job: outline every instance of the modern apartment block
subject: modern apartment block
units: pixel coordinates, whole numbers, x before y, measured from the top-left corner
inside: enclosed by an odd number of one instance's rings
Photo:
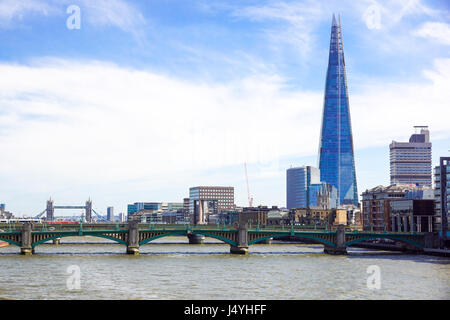
[[[338,192],[338,205],[351,205],[358,206],[358,198],[353,143],[349,102],[343,44],[341,23],[336,21],[335,17],[333,14],[328,66],[326,81],[319,152],[320,181],[330,184],[336,188]]]
[[[436,166],[434,169],[434,174],[435,186],[434,190],[435,206],[435,219],[436,223],[435,228],[440,231],[445,235],[448,230],[448,218],[450,215],[450,157],[440,157],[440,166]],[[447,213],[446,215],[442,215],[442,209],[444,206]]]
[[[189,212],[191,223],[196,224],[207,224],[209,215],[216,215],[222,212],[231,211],[235,209],[234,196],[234,187],[210,186],[198,186],[189,188]]]
[[[391,184],[408,184],[432,187],[432,145],[430,141],[428,126],[415,126],[416,133],[410,136],[409,142],[399,142],[393,141],[390,145],[390,178]]]

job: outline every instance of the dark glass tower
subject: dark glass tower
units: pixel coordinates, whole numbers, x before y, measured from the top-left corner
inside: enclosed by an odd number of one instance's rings
[[[339,204],[349,204],[358,205],[358,199],[355,168],[353,143],[347,86],[344,53],[340,20],[338,24],[333,13],[329,58],[326,82],[321,134],[319,150],[319,165],[321,181],[326,182],[336,187],[338,191]]]

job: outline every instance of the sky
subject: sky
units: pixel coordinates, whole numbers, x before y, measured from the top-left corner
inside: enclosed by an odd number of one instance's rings
[[[439,156],[450,156],[450,4],[444,0],[239,1],[181,0],[140,1],[126,0],[0,0],[0,203],[17,216],[33,216],[43,211],[50,196],[59,205],[80,205],[90,198],[96,211],[105,215],[107,206],[113,206],[115,213],[126,212],[127,204],[137,202],[181,202],[189,193],[189,187],[204,185],[234,186],[237,206],[248,206],[248,196],[244,166],[247,162],[249,189],[255,205],[286,206],[286,170],[292,166],[317,165],[318,152],[332,14],[341,15],[354,146],[358,193],[379,185],[389,185],[389,144],[393,141],[407,141],[417,125],[428,125],[433,145],[433,166],[438,164]],[[58,212],[54,215],[69,215],[73,212]]]

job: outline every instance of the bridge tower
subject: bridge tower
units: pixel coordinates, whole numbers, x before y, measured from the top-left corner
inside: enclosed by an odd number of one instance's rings
[[[88,223],[92,222],[92,200],[88,199],[90,200],[86,201],[85,212],[85,218]]]
[[[54,219],[54,201],[50,198],[47,202],[46,216],[46,220],[49,221],[53,221]]]

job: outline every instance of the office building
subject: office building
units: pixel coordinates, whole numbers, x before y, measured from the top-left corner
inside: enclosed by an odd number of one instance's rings
[[[196,224],[207,224],[209,215],[216,215],[222,212],[231,211],[235,210],[234,197],[234,187],[208,186],[197,186],[189,189],[189,212],[191,223]]]
[[[434,173],[435,185],[434,189],[435,201],[435,229],[441,232],[441,235],[446,235],[448,230],[448,222],[450,214],[450,157],[440,157],[440,166],[436,166],[434,169]],[[445,237],[444,242],[448,239]],[[446,214],[442,213],[446,211]]]
[[[304,166],[300,167],[296,167],[287,169],[286,176],[286,184],[287,188],[286,190],[287,208],[290,209],[303,207],[304,208],[316,207],[327,208],[336,208],[338,199],[337,198],[337,189],[331,185],[324,182],[320,182],[320,170],[311,166]]]
[[[420,186],[432,187],[432,145],[430,141],[428,126],[415,126],[416,133],[411,135],[409,142],[399,142],[393,141],[390,145],[390,178],[391,184],[410,184]]]
[[[133,204],[129,204],[127,208],[128,218],[132,215],[133,215],[143,210],[150,211],[157,211],[161,209],[161,207],[162,203],[156,202],[137,202]]]
[[[108,207],[107,210],[107,220],[111,222],[114,222],[115,221],[114,216],[114,208],[112,207]]]
[[[333,14],[328,67],[326,81],[319,151],[319,159],[320,181],[328,183],[332,185],[337,189],[338,195],[338,205],[345,204],[351,204],[358,207],[358,196],[355,167],[353,142],[347,85],[345,62],[340,18],[338,23]]]
[[[320,173],[318,169],[311,166],[303,166],[301,167],[296,167],[287,169],[286,176],[286,184],[287,188],[286,192],[287,200],[287,208],[289,209],[299,207],[306,207],[309,205],[310,197],[309,193],[311,184],[320,184]]]
[[[118,220],[119,218],[119,222],[125,222],[126,220],[126,215],[123,213],[119,213]]]

